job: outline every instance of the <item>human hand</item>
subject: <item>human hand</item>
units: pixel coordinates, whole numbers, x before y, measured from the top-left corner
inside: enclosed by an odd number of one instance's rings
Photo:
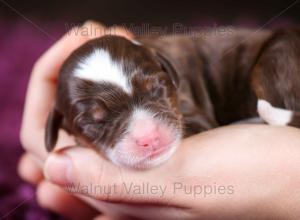
[[[37,195],[40,204],[45,207],[62,214],[73,219],[86,219],[94,216],[96,212],[84,203],[64,191],[58,187],[44,180],[42,173],[42,168],[45,160],[48,156],[44,144],[44,137],[46,120],[54,102],[56,87],[56,82],[61,65],[71,52],[87,41],[93,38],[99,37],[106,34],[111,34],[120,35],[129,38],[133,38],[132,34],[124,29],[117,27],[107,28],[98,23],[89,21],[82,26],[74,28],[71,30],[49,49],[36,63],[33,69],[28,87],[20,136],[22,144],[26,152],[22,157],[19,164],[19,172],[21,177],[27,181],[38,185]],[[59,137],[58,144],[58,148],[75,143],[72,136],[67,135],[65,132],[61,131]]]
[[[91,149],[75,147],[71,147],[52,154],[48,158],[45,165],[45,173],[48,180],[62,187],[76,195],[84,195],[96,200],[89,201],[94,207],[107,212],[113,217],[122,219],[136,217],[142,219],[300,219],[300,209],[298,205],[300,201],[300,143],[300,131],[290,127],[276,127],[265,125],[236,125],[216,129],[185,139],[179,147],[177,153],[166,163],[154,169],[143,171],[134,171],[115,166],[104,159]],[[153,191],[139,191],[148,186],[152,187]]]

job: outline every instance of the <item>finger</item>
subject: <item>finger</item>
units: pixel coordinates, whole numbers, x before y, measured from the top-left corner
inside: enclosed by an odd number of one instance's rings
[[[128,190],[131,184],[142,186],[144,182],[152,183],[158,186],[165,186],[174,180],[167,173],[172,173],[172,166],[167,164],[158,168],[142,172],[138,171],[128,170],[116,166],[100,157],[96,152],[91,149],[75,147],[72,147],[64,150],[58,153],[51,154],[45,163],[44,173],[47,179],[56,184],[66,187],[74,193],[81,193],[101,200],[129,202],[138,201],[148,203],[156,202],[161,203],[167,203],[172,196],[171,192],[165,192],[166,195],[162,196],[157,194],[138,194],[133,191]],[[171,190],[171,187],[170,187],[165,190]],[[94,190],[98,188],[99,190]]]
[[[61,188],[46,181],[44,181],[39,184],[37,191],[37,199],[39,204],[43,207],[60,214],[67,218],[76,220],[85,219],[93,219],[96,215],[100,214],[95,210],[84,203],[77,198],[71,195],[65,191]]]
[[[21,157],[19,161],[17,169],[19,175],[23,180],[35,185],[37,184],[44,178],[42,169],[44,162],[44,160],[37,156],[33,154],[25,153],[21,156]],[[58,141],[59,146],[58,144],[57,150],[63,149],[66,146],[74,145],[75,142],[73,137],[69,135],[64,131],[60,129],[59,136],[61,137]]]
[[[90,39],[93,39],[105,35],[105,32],[107,28],[103,24],[92,20],[88,20],[83,24],[81,29],[79,33],[78,31],[78,34],[85,36]]]
[[[128,39],[133,39],[134,37],[133,33],[130,30],[125,27],[119,26],[113,26],[111,27],[110,27],[106,29],[105,30],[105,34],[111,35],[115,35],[122,36]]]
[[[96,217],[92,220],[113,220],[113,219],[107,216],[103,215],[100,215]]]
[[[59,69],[64,61],[69,55],[74,50],[85,42],[90,39],[87,35],[80,34],[80,31],[84,28],[90,28],[89,22],[82,27],[77,27],[72,29],[66,34],[56,43],[39,59],[34,67],[29,83],[27,93],[20,136],[22,144],[26,149],[40,156],[45,157],[46,153],[44,146],[44,128],[48,114],[53,105],[56,88],[56,82],[59,71]],[[96,23],[93,23],[92,27],[95,27]],[[99,25],[99,28],[104,28],[103,26]]]
[[[64,148],[68,146],[72,146],[76,144],[76,142],[74,136],[73,136],[69,134],[64,130],[60,129],[59,132],[59,138],[58,138],[56,146],[54,150],[59,150]]]
[[[21,178],[26,181],[30,183],[35,185],[39,183],[43,178],[43,173],[41,168],[38,163],[33,156],[27,153],[26,153],[24,154],[23,154],[18,164],[18,172]]]

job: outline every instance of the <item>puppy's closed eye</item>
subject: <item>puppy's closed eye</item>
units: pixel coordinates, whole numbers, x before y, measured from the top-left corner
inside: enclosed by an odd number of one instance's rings
[[[103,126],[106,124],[105,120],[107,116],[107,111],[108,111],[106,107],[102,102],[98,100],[93,99],[91,100],[82,100],[76,103],[73,107],[73,114],[76,114],[72,123],[73,128],[78,134],[82,134],[88,138],[92,140],[98,139],[96,138],[101,135]]]
[[[103,120],[105,118],[106,114],[106,108],[105,110],[103,106],[101,106],[95,105],[97,106],[93,106],[90,111],[90,113],[92,117],[95,120],[93,121],[99,122]]]
[[[89,124],[98,123],[104,120],[107,114],[108,110],[106,106],[102,101],[93,99],[89,99],[85,100],[82,100],[77,102],[73,107],[73,114],[77,115],[74,118],[74,124],[79,124],[77,125],[84,124]]]

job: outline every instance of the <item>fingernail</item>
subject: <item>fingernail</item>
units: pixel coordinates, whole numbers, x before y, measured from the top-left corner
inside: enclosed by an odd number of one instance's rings
[[[81,28],[85,29],[84,32],[86,36],[90,39],[93,39],[103,35],[105,32],[106,27],[100,23],[92,20],[86,20],[88,21],[84,22]]]
[[[93,20],[89,20],[85,21],[82,25],[83,26],[93,26],[94,25],[99,26],[103,26],[101,23]]]
[[[54,155],[50,155],[45,164],[44,170],[44,174],[47,180],[48,180],[55,184],[65,186],[63,185],[67,185],[71,183],[71,176],[70,176],[72,165],[71,159],[67,156],[62,154],[56,154]]]

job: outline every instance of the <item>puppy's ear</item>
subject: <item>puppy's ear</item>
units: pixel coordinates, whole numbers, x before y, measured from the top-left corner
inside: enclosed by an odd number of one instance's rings
[[[47,121],[45,135],[45,142],[46,148],[48,152],[52,151],[56,144],[58,137],[58,133],[62,123],[63,118],[62,114],[58,112],[59,111],[55,109],[57,108],[53,108],[53,109],[49,114]]]
[[[163,70],[168,74],[171,79],[173,84],[177,89],[179,82],[178,74],[175,68],[172,64],[170,60],[167,56],[162,53],[158,52],[156,52],[156,58],[158,62],[159,62],[162,67]]]

